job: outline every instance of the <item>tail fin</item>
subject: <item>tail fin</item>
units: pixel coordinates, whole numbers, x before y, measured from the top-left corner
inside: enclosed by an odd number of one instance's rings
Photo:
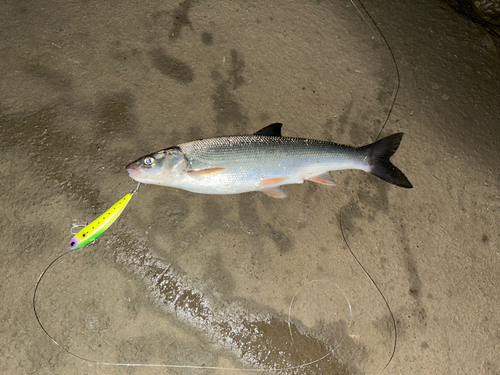
[[[390,157],[397,151],[404,133],[397,133],[379,140],[374,143],[362,147],[361,149],[368,150],[369,162],[370,168],[368,172],[394,185],[405,188],[412,188],[412,185],[404,174],[395,166],[390,162]]]

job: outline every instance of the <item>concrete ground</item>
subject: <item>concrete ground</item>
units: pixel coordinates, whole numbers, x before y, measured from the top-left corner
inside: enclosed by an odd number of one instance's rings
[[[64,255],[47,271],[38,288],[36,306],[40,320],[59,347],[38,326],[31,302],[38,277],[54,259],[68,250],[72,224],[91,221],[136,186],[123,169],[130,162],[150,152],[195,139],[220,135],[249,134],[273,122],[283,122],[283,135],[327,140],[359,146],[375,141],[387,114],[398,83],[391,55],[365,13],[358,13],[349,1],[317,2],[293,1],[146,1],[126,2],[3,1],[0,7],[0,193],[1,262],[0,269],[0,371],[4,374],[242,374],[252,371],[281,374],[377,374],[391,358],[395,335],[390,311],[343,241],[341,224],[350,246],[385,296],[397,324],[397,348],[384,374],[500,374],[500,253],[499,248],[500,40],[439,1],[372,1],[365,5],[387,39],[399,67],[401,84],[393,111],[381,135],[404,131],[403,143],[393,159],[415,186],[412,190],[397,188],[360,171],[334,172],[335,188],[311,183],[286,187],[288,198],[280,201],[259,193],[225,196],[198,195],[160,186],[143,186],[120,218],[95,244]],[[146,364],[163,366],[119,366],[115,364]]]

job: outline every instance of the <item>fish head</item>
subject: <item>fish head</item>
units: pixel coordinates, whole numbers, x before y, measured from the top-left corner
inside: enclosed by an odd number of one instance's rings
[[[144,156],[130,164],[126,168],[131,178],[138,182],[148,184],[152,184],[169,185],[169,181],[171,181],[178,177],[183,172],[187,169],[188,161],[182,151],[177,147],[173,147],[163,150]]]

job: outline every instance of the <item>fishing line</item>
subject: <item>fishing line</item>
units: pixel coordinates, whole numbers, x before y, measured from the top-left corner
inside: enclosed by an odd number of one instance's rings
[[[339,224],[342,236],[345,243],[352,256],[356,262],[363,271],[370,281],[375,287],[382,298],[390,314],[394,331],[394,339],[392,351],[390,356],[387,362],[383,368],[377,373],[377,375],[381,374],[388,366],[392,360],[395,355],[396,348],[397,344],[397,327],[395,318],[391,308],[387,300],[379,287],[375,281],[354,253],[351,248],[346,238],[342,224],[342,213],[340,213]]]
[[[386,38],[377,24],[370,14],[366,9],[363,3],[359,0],[358,1],[361,7],[371,22],[378,32],[375,32],[370,24],[363,14],[355,4],[354,0],[350,0],[351,3],[355,8],[358,13],[364,21],[372,31],[375,36],[382,39],[388,50],[391,56],[391,59],[393,64],[396,77],[396,86],[393,92],[393,96],[392,101],[383,124],[374,141],[375,142],[379,139],[381,134],[386,126],[391,115],[399,92],[400,86],[400,74],[398,66],[393,52],[391,47]]]
[[[292,298],[289,306],[288,319],[288,325],[290,336],[292,343],[295,348],[300,359],[304,362],[301,355],[296,346],[292,330],[291,321],[292,311],[292,307],[295,300],[300,291],[310,284],[318,284],[321,282],[332,284],[335,288],[341,292],[347,303],[349,311],[349,320],[347,324],[349,328],[352,324],[352,307],[348,297],[342,288],[335,283],[329,280],[318,279],[312,280],[300,287],[295,293]],[[336,349],[338,349],[344,340],[344,337],[336,346],[327,353],[318,359],[312,362],[304,363],[303,366],[310,365],[315,363],[326,358],[334,353]]]
[[[332,349],[327,353],[314,360],[298,365],[284,368],[264,369],[255,369],[213,366],[189,365],[158,364],[136,363],[116,363],[96,361],[85,357],[73,352],[54,338],[45,327],[41,320],[36,307],[38,289],[44,277],[54,264],[67,255],[76,251],[74,250],[69,250],[53,260],[40,275],[35,285],[32,302],[34,314],[39,325],[43,331],[50,339],[55,344],[60,348],[69,354],[85,362],[103,366],[128,367],[144,367],[186,369],[193,369],[230,370],[236,370],[248,372],[263,373],[276,371],[279,372],[299,369],[307,367],[319,362],[334,354],[334,353],[341,345],[345,338],[344,338]],[[310,284],[317,284],[322,282],[334,285],[344,298],[348,306],[349,316],[348,327],[352,326],[352,307],[348,297],[344,291],[335,283],[329,280],[323,280],[319,279],[310,281],[297,289],[293,296],[289,305],[288,318],[288,326],[291,340],[298,353],[301,360],[304,361],[296,347],[291,325],[293,305],[300,291]],[[394,357],[396,345],[397,335],[395,318],[385,297],[378,286],[353,252],[346,238],[342,225],[342,216],[340,216],[340,229],[345,243],[357,263],[361,268],[382,297],[391,315],[395,333],[394,344],[390,359],[377,375],[384,371]]]
[[[255,369],[228,367],[193,365],[154,364],[140,363],[116,363],[95,361],[75,353],[59,342],[50,334],[43,324],[40,318],[36,307],[36,303],[38,290],[43,278],[54,264],[70,253],[74,253],[79,250],[70,250],[55,258],[40,275],[35,285],[32,302],[34,314],[37,321],[42,330],[50,339],[56,345],[67,353],[83,361],[97,365],[103,366],[126,367],[141,367],[162,368],[185,369],[202,369],[232,371],[238,370],[239,371],[259,373],[279,372],[301,369],[312,365],[325,359],[332,354],[342,344],[340,343],[333,349],[318,359],[299,365],[281,368],[265,369]],[[341,288],[333,282],[326,280],[314,280],[305,284],[297,290],[293,297],[289,307],[288,324],[292,341],[294,340],[291,328],[291,312],[293,303],[298,293],[308,284],[322,281],[333,284],[339,290],[346,299],[349,309],[350,316],[349,323],[350,327],[352,319],[352,310],[351,305],[347,296]]]

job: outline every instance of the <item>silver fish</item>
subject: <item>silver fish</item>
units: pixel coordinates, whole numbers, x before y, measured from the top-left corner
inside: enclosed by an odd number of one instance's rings
[[[274,198],[285,198],[286,194],[282,185],[302,183],[307,180],[326,185],[335,185],[329,171],[348,169],[359,169],[372,174],[396,186],[412,189],[412,185],[403,173],[389,161],[390,157],[396,152],[402,138],[402,133],[393,134],[372,144],[361,147],[355,147],[316,140],[281,136],[281,123],[274,123],[251,135],[219,137],[193,141],[165,149],[140,158],[127,166],[128,175],[137,182],[174,187],[197,193],[212,194],[235,194],[254,191],[260,191]]]

